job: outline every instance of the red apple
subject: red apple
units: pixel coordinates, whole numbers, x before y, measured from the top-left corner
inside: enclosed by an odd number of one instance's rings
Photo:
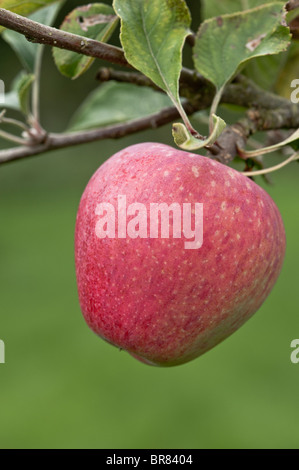
[[[75,238],[76,270],[80,303],[86,322],[94,332],[110,343],[129,352],[136,358],[150,365],[171,366],[181,364],[196,358],[229,336],[256,312],[269,294],[281,270],[285,251],[285,233],[279,210],[271,198],[262,188],[240,173],[208,158],[155,143],[145,143],[128,147],[108,159],[95,173],[88,184],[81,199],[77,217]],[[152,208],[162,203],[177,209],[192,208],[188,221],[192,220],[195,242],[191,240],[192,232],[183,225],[184,230],[172,232],[178,213],[170,211],[170,230],[163,228],[163,238],[152,220]],[[157,224],[162,225],[162,215]]]

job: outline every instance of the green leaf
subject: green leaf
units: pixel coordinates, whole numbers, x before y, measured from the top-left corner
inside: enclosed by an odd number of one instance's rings
[[[242,157],[249,158],[260,156],[264,155],[265,154],[274,152],[287,145],[289,145],[296,150],[298,150],[299,144],[299,129],[298,129],[286,139],[274,145],[259,149],[251,151],[241,150],[239,150],[239,152]]]
[[[12,84],[11,90],[5,94],[5,103],[0,104],[0,108],[8,108],[20,111],[27,115],[29,110],[29,96],[32,84],[34,80],[34,74],[28,74],[24,71],[21,71],[14,80]]]
[[[282,3],[275,2],[270,4],[264,5],[257,8],[240,13],[220,16],[205,21],[199,29],[194,48],[194,60],[196,68],[204,77],[208,79],[216,86],[217,90],[222,90],[227,82],[232,79],[240,66],[250,59],[260,56],[279,53],[287,49],[290,39],[289,29],[281,24],[284,22],[285,11]]]
[[[0,109],[2,108],[7,109],[5,108],[13,109],[19,111],[20,109],[20,105],[18,97],[18,93],[15,91],[11,91],[7,93],[6,93],[4,97],[4,102],[0,101]]]
[[[129,84],[111,81],[103,84],[91,93],[77,111],[70,123],[68,130],[75,131],[105,126],[125,122],[144,117],[151,114],[159,111],[163,108],[168,107],[171,103],[167,95],[153,90],[149,88],[139,87]]]
[[[17,0],[0,0],[0,7],[18,14],[23,16],[27,16],[36,11],[40,9],[53,3],[57,2],[57,0],[37,0],[39,1],[33,0],[29,1],[23,0],[15,1]],[[0,33],[5,29],[0,26]],[[65,3],[61,1],[60,4]]]
[[[186,37],[190,32],[189,28],[191,20],[189,11],[184,0],[114,0],[113,5],[117,14],[121,19],[121,42],[128,62],[152,80],[158,86],[167,92],[172,101],[177,105],[179,101],[178,81],[180,76],[182,57],[182,49]]]
[[[2,38],[8,43],[15,52],[20,60],[23,66],[29,71],[33,71],[34,67],[35,58],[36,52],[39,46],[38,44],[35,44],[28,41],[26,39],[24,36],[14,31],[6,29],[2,34]]]
[[[23,81],[25,76],[27,75],[25,71],[23,70],[15,77],[12,83],[11,88],[9,92],[5,93],[5,102],[0,104],[0,108],[2,108],[7,109],[5,108],[13,109],[19,111],[21,111],[19,96],[19,91],[21,84]]]
[[[26,115],[30,114],[29,113],[29,100],[31,88],[31,86],[34,80],[34,75],[32,74],[24,74],[20,79],[17,85],[17,89],[20,106],[21,111]]]
[[[11,30],[7,29],[2,32],[2,37],[12,48],[15,52],[19,58],[24,68],[30,72],[33,72],[34,70],[37,53],[41,45],[30,42],[23,35]],[[32,14],[30,17],[32,20],[45,25],[51,25],[55,18],[57,13],[63,2],[57,0],[56,2]]]
[[[259,57],[252,61],[249,61],[242,73],[246,76],[254,80],[256,84],[268,91],[275,91],[277,86],[280,75],[284,69],[286,64],[288,60],[288,52],[283,54],[271,55]],[[290,90],[288,81],[284,83]]]
[[[261,2],[260,0],[227,0],[223,1],[215,0],[203,0],[203,18],[205,19],[231,13],[238,12],[248,9],[251,9],[255,7],[260,6]],[[271,3],[273,0],[264,0],[263,4]]]
[[[99,3],[94,3],[74,9],[65,19],[60,28],[65,31],[103,42],[107,42],[114,30],[118,22],[118,18],[115,14],[113,8],[107,5]],[[53,48],[53,57],[58,68],[61,73],[69,78],[76,79],[88,69],[95,59],[70,51]]]
[[[199,149],[205,147],[214,143],[223,131],[226,126],[226,122],[219,117],[213,114],[213,130],[209,137],[203,140],[198,139],[190,134],[185,126],[181,123],[174,123],[172,129],[173,136],[175,141],[176,145],[183,149],[188,151],[193,150]]]
[[[269,91],[277,92],[290,100],[290,90],[289,77],[298,76],[299,69],[298,66],[298,43],[293,39],[287,51],[284,53],[259,57],[254,60],[247,63],[242,73],[252,79],[261,87]],[[287,13],[286,19],[289,26],[291,19],[299,15],[299,8],[298,8]]]

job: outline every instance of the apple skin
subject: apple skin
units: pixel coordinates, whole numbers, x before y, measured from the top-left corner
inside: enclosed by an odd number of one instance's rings
[[[179,365],[202,355],[234,332],[257,311],[269,294],[280,273],[285,253],[285,231],[278,208],[268,194],[254,182],[238,172],[209,158],[175,149],[159,143],[144,143],[128,147],[108,159],[94,174],[83,193],[77,216],[75,238],[76,271],[80,304],[86,322],[93,331],[108,342],[127,351],[133,356],[146,364],[164,366]],[[98,203],[109,202],[117,207],[117,195],[126,195],[127,203],[140,202],[149,207],[150,203],[203,202],[203,243],[200,249],[184,249],[184,238],[167,238],[98,238],[94,230],[99,217],[95,212]]]

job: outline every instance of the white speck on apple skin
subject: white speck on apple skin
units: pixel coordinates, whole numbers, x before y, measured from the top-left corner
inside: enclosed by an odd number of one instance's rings
[[[199,171],[197,167],[196,166],[192,166],[192,172],[197,179],[199,176]]]
[[[224,211],[226,210],[227,206],[226,202],[224,201],[222,201],[221,206],[221,210]]]

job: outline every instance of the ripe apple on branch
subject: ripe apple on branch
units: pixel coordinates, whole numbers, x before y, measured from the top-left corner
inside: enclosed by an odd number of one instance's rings
[[[90,181],[82,197],[77,217],[76,232],[76,265],[80,304],[87,323],[101,337],[148,364],[168,366],[184,363],[204,353],[236,330],[259,308],[270,292],[280,272],[285,252],[285,234],[279,210],[266,192],[248,178],[233,169],[199,155],[189,153],[160,144],[146,143],[129,147],[113,156],[100,167]],[[150,204],[156,203],[172,205],[174,201],[182,206],[187,202],[203,204],[203,243],[198,249],[185,249],[183,237],[151,238],[149,230],[147,236],[139,237],[143,219],[135,220],[141,211],[137,208],[131,219],[136,225],[137,238],[121,237],[115,232],[104,238],[99,238],[95,227],[108,209],[101,214],[96,210],[100,200],[116,205],[120,194],[125,195],[128,203],[142,203],[148,208],[147,225],[150,226]],[[171,227],[173,220],[168,213]]]
[[[240,327],[261,305],[267,297],[279,275],[285,253],[285,233],[279,210],[268,194],[252,180],[256,177],[267,175],[298,159],[299,111],[288,98],[264,89],[252,80],[251,63],[259,61],[270,68],[269,58],[275,57],[274,76],[288,60],[287,54],[293,43],[288,24],[294,25],[293,4],[248,2],[250,9],[222,4],[218,15],[207,14],[213,2],[205,3],[205,20],[199,21],[202,3],[192,7],[193,19],[200,24],[196,33],[190,30],[191,16],[186,0],[114,0],[112,5],[97,3],[77,7],[66,16],[59,30],[51,26],[62,3],[49,1],[44,9],[32,4],[26,9],[6,0],[6,9],[0,8],[0,24],[3,37],[21,57],[26,67],[6,97],[4,108],[0,115],[0,126],[12,125],[18,133],[10,133],[0,127],[0,136],[18,145],[0,152],[0,165],[57,149],[109,138],[116,138],[172,123],[174,147],[148,142],[123,149],[104,163],[92,177],[82,197],[76,223],[76,267],[80,304],[87,323],[98,335],[147,364],[170,366],[184,363],[206,352]],[[62,75],[78,80],[99,58],[123,68],[101,68],[95,77],[102,83],[90,93],[74,114],[67,129],[60,134],[48,132],[41,124],[39,109],[40,82],[43,48],[52,45],[55,64]],[[288,152],[287,158],[276,165],[265,167],[266,155],[275,151]],[[261,131],[278,131],[279,138],[272,142],[252,140],[252,136]],[[192,55],[194,69],[182,68],[183,50]],[[120,22],[120,47],[107,43]],[[10,107],[22,113],[20,120],[8,116]],[[196,130],[197,120],[204,123],[205,132]],[[236,162],[246,165],[242,172],[233,168]],[[237,106],[243,116],[236,121],[234,112]],[[272,77],[263,77],[270,87]],[[229,125],[223,119],[228,114]],[[226,105],[226,114],[220,106]]]

